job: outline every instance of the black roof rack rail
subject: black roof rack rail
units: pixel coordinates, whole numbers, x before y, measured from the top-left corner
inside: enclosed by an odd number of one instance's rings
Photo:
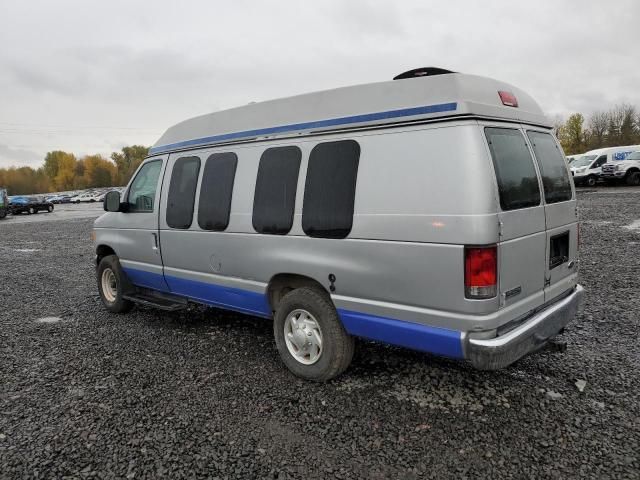
[[[415,78],[427,76],[431,76],[447,74],[456,73],[456,72],[441,68],[437,67],[421,67],[419,68],[413,69],[402,73],[394,77],[393,80],[398,80],[411,78]]]

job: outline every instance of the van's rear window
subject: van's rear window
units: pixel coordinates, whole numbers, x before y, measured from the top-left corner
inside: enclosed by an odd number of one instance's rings
[[[532,157],[528,148],[524,137],[519,130],[502,128],[492,128],[485,128],[485,133],[489,146],[497,178],[501,209],[509,210],[532,207],[540,204],[540,194],[538,180]]]
[[[550,134],[536,131],[528,131],[527,134],[532,145],[534,152],[542,177],[546,203],[554,203],[564,201],[571,200],[572,196],[571,186],[564,158],[555,140]]]

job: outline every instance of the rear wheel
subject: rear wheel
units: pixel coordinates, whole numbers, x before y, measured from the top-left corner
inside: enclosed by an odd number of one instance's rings
[[[274,322],[274,334],[277,347],[283,361],[289,370],[297,376],[309,380],[320,382],[330,380],[346,370],[352,360],[354,348],[354,339],[346,333],[333,304],[327,295],[317,290],[305,287],[293,290],[283,297],[276,311]]]
[[[133,306],[132,302],[123,298],[125,281],[124,274],[118,260],[117,256],[113,255],[108,255],[100,260],[97,270],[97,280],[98,288],[102,302],[106,309],[114,313],[125,313],[131,310]]]
[[[33,207],[29,207],[28,212],[28,214],[36,214],[37,212],[37,210]]]
[[[628,185],[632,186],[636,186],[640,185],[640,172],[631,172],[631,173],[627,175],[626,182]]]

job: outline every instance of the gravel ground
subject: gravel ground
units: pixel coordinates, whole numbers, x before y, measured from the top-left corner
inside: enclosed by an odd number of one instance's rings
[[[640,361],[639,349],[640,189],[580,191],[581,237],[581,281],[588,290],[585,308],[563,337],[569,343],[566,353],[546,352],[525,359],[505,370],[491,373],[474,371],[468,365],[392,347],[360,341],[352,367],[335,381],[320,386],[291,377],[278,359],[269,321],[198,307],[173,315],[140,308],[125,316],[109,314],[101,307],[95,285],[89,219],[26,223],[0,222],[0,478],[458,478],[640,478]],[[576,385],[578,380],[587,381],[582,393]]]

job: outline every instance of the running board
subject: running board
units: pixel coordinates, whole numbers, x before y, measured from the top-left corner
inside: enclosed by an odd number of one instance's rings
[[[142,292],[138,292],[134,293],[122,295],[124,299],[131,301],[137,304],[148,306],[165,311],[176,311],[186,309],[188,305],[187,300],[177,297],[166,295],[153,294]]]

